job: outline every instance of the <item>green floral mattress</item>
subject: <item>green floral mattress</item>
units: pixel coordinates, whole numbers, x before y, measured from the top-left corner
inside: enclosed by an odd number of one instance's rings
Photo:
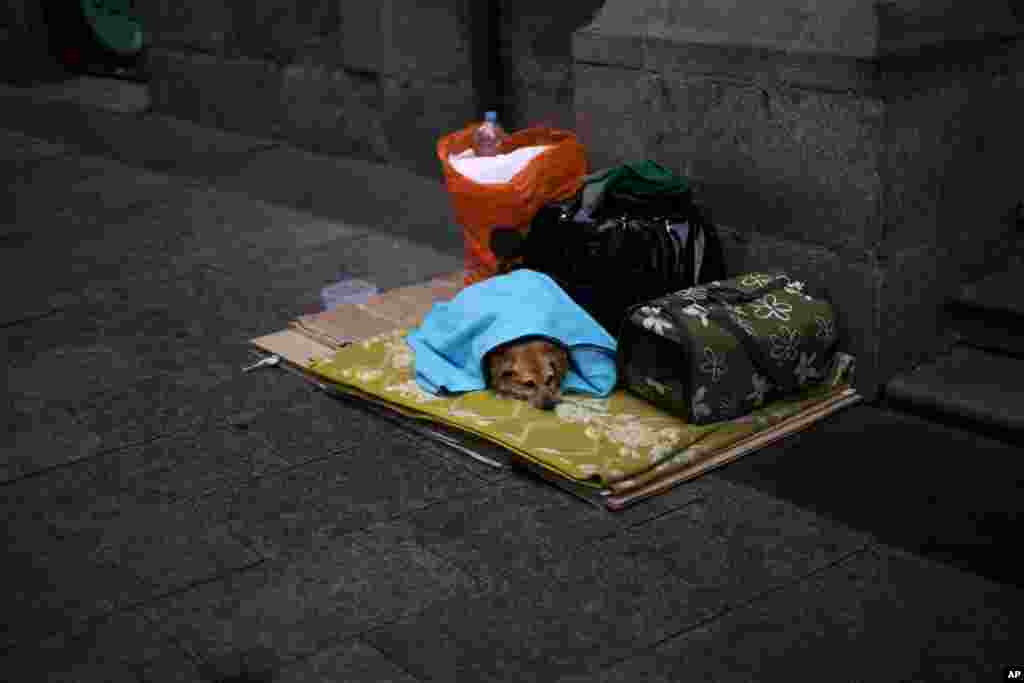
[[[604,399],[568,393],[554,411],[541,411],[517,400],[500,398],[489,390],[442,397],[423,391],[414,380],[413,353],[405,340],[407,330],[396,330],[341,348],[329,359],[311,361],[308,368],[312,374],[351,394],[387,404],[407,415],[438,422],[472,433],[499,444],[532,463],[580,483],[603,489],[617,483],[644,481],[667,466],[690,464],[837,396],[848,385],[830,381],[811,387],[788,399],[776,401],[738,419],[698,426],[662,411],[646,401],[620,388]]]

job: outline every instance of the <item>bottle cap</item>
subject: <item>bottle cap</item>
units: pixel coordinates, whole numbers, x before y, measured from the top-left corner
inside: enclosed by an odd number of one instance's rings
[[[485,114],[485,121],[493,123],[497,121],[497,111],[487,111]]]

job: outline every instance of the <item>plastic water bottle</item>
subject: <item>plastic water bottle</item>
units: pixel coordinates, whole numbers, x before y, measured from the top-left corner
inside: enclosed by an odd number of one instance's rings
[[[498,122],[496,111],[486,111],[485,116],[485,121],[473,134],[473,147],[476,157],[492,157],[500,154],[500,146],[507,134]]]

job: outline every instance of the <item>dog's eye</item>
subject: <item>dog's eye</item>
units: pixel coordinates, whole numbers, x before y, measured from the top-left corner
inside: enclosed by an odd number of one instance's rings
[[[504,379],[514,379],[516,376],[516,372],[511,369],[507,369],[501,372],[501,377]]]

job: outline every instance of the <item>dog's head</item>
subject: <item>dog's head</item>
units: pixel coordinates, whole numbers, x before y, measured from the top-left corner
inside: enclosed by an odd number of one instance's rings
[[[561,399],[561,386],[569,366],[568,352],[561,346],[544,339],[516,340],[495,349],[487,357],[486,364],[490,386],[500,395],[526,401],[538,409],[551,410]]]

